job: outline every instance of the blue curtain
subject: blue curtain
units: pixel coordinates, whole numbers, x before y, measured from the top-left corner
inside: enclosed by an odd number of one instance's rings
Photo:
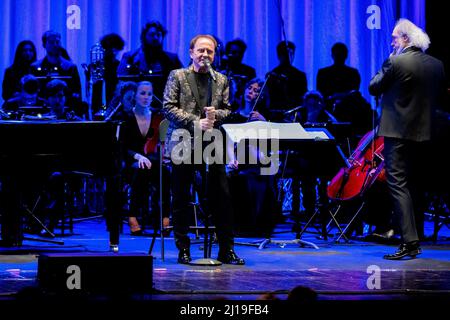
[[[361,91],[366,98],[370,99],[367,90],[368,82],[390,52],[390,36],[395,21],[400,17],[408,18],[421,27],[425,27],[425,0],[324,0],[318,1],[306,0],[117,0],[1,0],[0,5],[1,14],[0,53],[0,82],[3,78],[3,70],[12,63],[16,46],[21,40],[28,39],[34,41],[38,49],[38,59],[44,56],[41,40],[42,34],[50,28],[62,33],[62,45],[66,47],[71,58],[78,66],[82,80],[81,63],[89,63],[89,50],[105,33],[116,32],[125,39],[126,46],[123,52],[139,47],[141,29],[145,22],[154,19],[161,21],[169,31],[164,44],[166,50],[178,53],[182,62],[187,65],[189,61],[188,49],[190,38],[199,33],[214,34],[225,43],[235,38],[242,38],[249,45],[244,57],[244,63],[254,66],[259,77],[277,65],[276,46],[285,37],[297,45],[294,65],[307,73],[309,90],[316,89],[315,79],[318,69],[332,64],[331,47],[337,41],[345,43],[349,49],[347,64],[358,69],[362,77]]]

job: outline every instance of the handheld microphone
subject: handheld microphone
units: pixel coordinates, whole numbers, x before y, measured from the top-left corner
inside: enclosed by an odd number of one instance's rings
[[[204,62],[213,80],[216,81],[216,77],[211,66],[211,63],[209,59],[204,59]]]

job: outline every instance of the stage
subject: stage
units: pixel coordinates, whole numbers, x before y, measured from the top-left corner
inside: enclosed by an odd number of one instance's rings
[[[424,242],[422,246],[423,252],[418,258],[405,261],[390,261],[382,259],[383,254],[395,251],[398,245],[352,240],[348,243],[320,240],[314,233],[305,233],[302,239],[316,244],[319,249],[287,243],[284,247],[271,242],[263,249],[242,244],[262,240],[253,238],[236,238],[236,252],[247,261],[245,266],[222,265],[218,266],[198,266],[177,264],[177,254],[172,235],[165,239],[165,260],[161,260],[161,240],[157,238],[153,251],[153,287],[149,294],[133,295],[132,300],[141,301],[231,301],[258,301],[270,299],[281,301],[287,300],[289,291],[299,285],[315,290],[319,301],[387,301],[448,300],[450,296],[450,232],[446,226],[441,229],[437,242]],[[104,254],[109,251],[108,238],[103,217],[76,223],[73,234],[58,238],[64,241],[64,245],[59,245],[25,240],[21,247],[1,248],[0,262],[0,301],[12,301],[25,298],[27,294],[42,294],[38,289],[37,276],[38,256],[47,253],[84,254]],[[125,223],[118,253],[110,255],[147,254],[152,237],[131,237]],[[288,220],[277,225],[273,240],[289,240],[295,238]],[[203,244],[200,239],[200,243],[191,245],[192,259],[203,258]],[[432,232],[432,223],[428,221],[426,225],[426,234]],[[218,248],[213,244],[212,257],[216,257]],[[130,283],[139,280],[128,274]]]

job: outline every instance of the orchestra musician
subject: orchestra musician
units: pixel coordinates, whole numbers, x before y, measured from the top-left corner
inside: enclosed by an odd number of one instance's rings
[[[123,128],[122,137],[125,153],[125,174],[128,178],[128,182],[130,186],[130,197],[129,220],[130,233],[135,236],[145,235],[142,225],[137,219],[137,217],[145,217],[149,209],[148,206],[150,194],[150,187],[156,190],[151,197],[151,206],[153,218],[153,225],[156,227],[158,223],[157,215],[159,206],[158,202],[159,196],[159,156],[156,144],[159,139],[159,134],[158,130],[162,117],[161,113],[150,107],[153,97],[153,87],[151,82],[147,81],[142,81],[137,84],[134,100],[134,106],[131,113],[123,113],[124,126]],[[169,218],[168,201],[170,197],[169,192],[169,185],[165,183],[163,193],[163,223],[166,228],[169,223]],[[163,171],[164,176],[168,173]]]
[[[276,194],[274,176],[270,175],[261,175],[259,166],[255,165],[247,165],[238,161],[239,157],[235,152],[233,145],[227,146],[227,150],[230,160],[227,167],[229,181],[234,211],[237,218],[235,224],[238,234],[242,236],[250,236],[270,238],[277,220],[277,214],[282,212],[276,206],[277,202],[274,196]],[[265,98],[262,90],[264,82],[258,78],[254,78],[246,83],[244,94],[241,100],[240,107],[226,118],[224,122],[236,124],[254,121],[266,121],[265,117],[260,113],[260,108],[264,108],[265,104],[264,102]],[[248,154],[255,159],[263,157],[258,148],[250,144],[248,148]],[[246,147],[244,152],[247,152]]]
[[[63,52],[61,45],[61,33],[50,30],[44,33],[42,37],[42,42],[46,52],[46,56],[42,59],[35,62],[31,65],[32,70],[32,74],[41,79],[41,87],[45,89],[40,91],[41,96],[46,97],[45,86],[49,80],[61,78],[67,85],[66,104],[74,110],[78,116],[82,117],[84,115],[85,111],[82,106],[81,86],[81,82],[77,67],[74,63],[64,58],[62,54]]]
[[[152,82],[154,91],[154,107],[162,108],[158,101],[161,101],[165,83],[170,71],[174,69],[182,68],[182,64],[177,54],[163,50],[163,41],[167,31],[159,21],[149,21],[143,28],[140,37],[141,45],[138,49],[124,53],[119,65],[117,72],[119,78],[126,76],[135,76],[140,80],[150,80]]]
[[[18,44],[15,52],[13,64],[9,67],[5,69],[2,86],[2,96],[5,102],[14,96],[21,91],[21,79],[26,75],[31,73],[31,64],[35,62],[37,58],[36,48],[34,43],[30,40],[23,40]]]

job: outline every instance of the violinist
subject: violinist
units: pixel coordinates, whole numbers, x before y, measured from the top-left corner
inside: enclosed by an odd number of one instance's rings
[[[107,121],[120,121],[125,119],[128,115],[133,113],[134,104],[137,87],[136,82],[130,81],[121,82],[117,85],[114,96],[111,100],[107,109],[96,114],[99,119]]]
[[[161,115],[155,110],[150,107],[153,97],[153,87],[151,82],[146,81],[138,82],[134,102],[134,106],[131,113],[124,114],[124,120],[125,124],[122,137],[125,153],[125,171],[130,187],[130,196],[129,221],[130,231],[132,235],[137,236],[145,235],[143,229],[136,218],[139,216],[145,216],[148,210],[148,201],[150,194],[150,187],[157,189],[155,195],[159,194],[159,157],[156,151],[156,145],[151,142],[159,139],[158,133],[158,129],[161,119]],[[158,197],[152,196],[152,213],[158,212]],[[167,211],[163,222],[166,227],[169,224]],[[154,214],[154,226],[158,225]],[[167,200],[167,188],[164,192]]]
[[[263,85],[263,81],[257,78],[254,78],[247,82],[245,87],[245,91],[240,104],[239,108],[228,117],[227,120],[228,123],[240,123],[250,121],[266,121],[265,117],[258,111],[264,104],[264,97],[260,99],[258,104],[256,107],[254,102],[258,102],[257,99],[261,92]]]
[[[260,171],[258,167],[245,165],[235,160],[240,157],[234,154],[234,148],[227,147],[227,151],[231,160],[227,168],[233,206],[236,218],[235,221],[235,228],[239,235],[247,237],[263,237],[270,238],[276,223],[276,214],[281,211],[276,211],[275,188],[275,182],[273,176],[260,175]],[[246,83],[244,94],[239,108],[224,120],[228,123],[243,123],[251,121],[266,121],[265,117],[257,110],[263,110],[265,98],[262,89],[264,84],[262,80],[255,78]],[[249,145],[248,153],[257,159],[259,151],[254,146]]]
[[[445,95],[445,76],[442,62],[424,53],[430,43],[429,37],[425,32],[408,20],[400,19],[396,24],[392,33],[392,43],[393,51],[383,64],[381,69],[370,81],[369,91],[372,95],[381,96],[381,105],[382,111],[378,135],[384,137],[384,158],[388,188],[393,201],[394,217],[398,225],[402,240],[402,243],[396,253],[384,255],[384,259],[397,260],[407,257],[414,257],[421,253],[419,241],[418,224],[416,217],[424,216],[420,209],[420,201],[423,197],[422,186],[419,175],[426,170],[420,167],[423,163],[418,160],[424,157],[424,151],[431,138],[435,108],[442,107],[443,100]]]

